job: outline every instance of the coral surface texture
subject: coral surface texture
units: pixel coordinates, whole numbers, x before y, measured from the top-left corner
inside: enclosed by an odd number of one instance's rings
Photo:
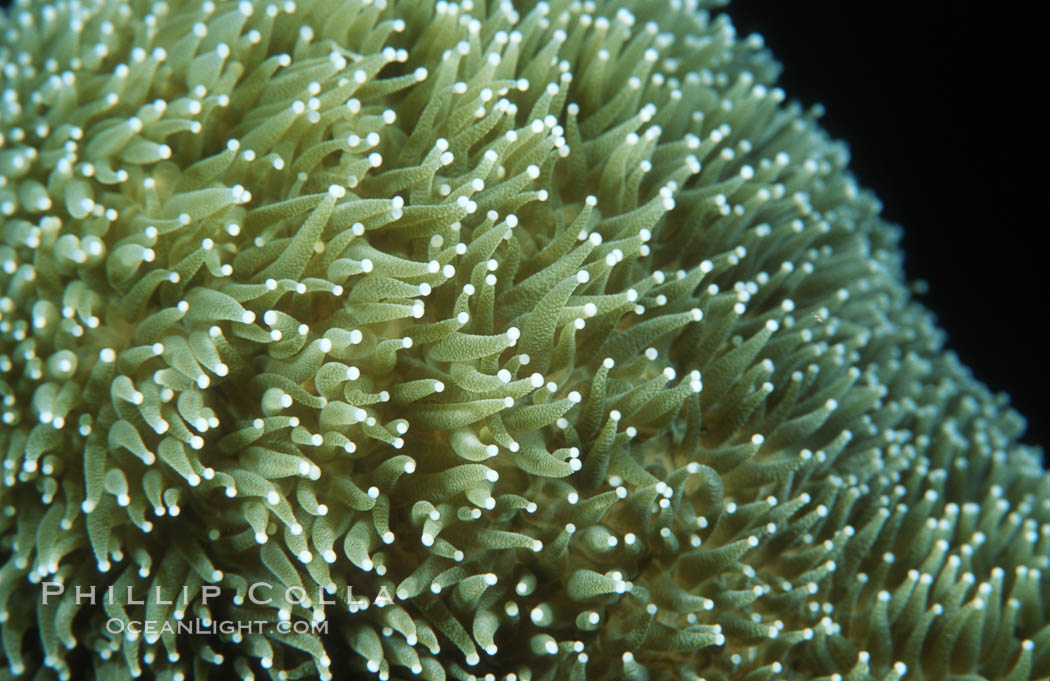
[[[738,38],[728,17],[709,0],[17,0],[0,22],[0,679],[122,680],[731,681],[1029,681],[1050,676],[1050,481],[1036,449],[1019,444],[1025,421],[962,367],[905,280],[897,231],[847,170],[848,152],[775,85],[779,67],[758,36]]]

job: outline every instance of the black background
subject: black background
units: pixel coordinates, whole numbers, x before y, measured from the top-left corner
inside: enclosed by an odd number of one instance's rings
[[[737,0],[729,9],[740,37],[758,31],[784,67],[781,84],[789,96],[806,104],[823,103],[827,111],[822,123],[835,138],[848,141],[857,180],[881,198],[886,219],[903,226],[908,277],[928,281],[931,290],[923,298],[948,334],[948,344],[992,391],[1006,392],[1030,424],[1024,442],[1050,445],[1045,401],[1046,367],[1042,326],[1046,312],[1044,277],[1047,186],[1046,126],[1049,117],[1039,97],[1046,94],[1045,62],[1035,12],[1027,3],[979,4],[970,1],[916,0],[907,3],[848,0]]]
[[[740,37],[757,31],[784,67],[780,83],[789,96],[806,104],[823,103],[827,110],[822,122],[833,137],[849,142],[852,169],[860,184],[875,191],[883,203],[885,218],[903,226],[908,278],[928,281],[930,290],[922,299],[948,334],[948,344],[979,379],[996,392],[1006,392],[1029,423],[1024,442],[1048,446],[1044,322],[1046,315],[1046,204],[1049,193],[1046,154],[1047,107],[1036,96],[1046,89],[1044,39],[1035,32],[1040,23],[1025,5],[926,0],[904,3],[843,0],[741,0],[730,5],[730,12]]]

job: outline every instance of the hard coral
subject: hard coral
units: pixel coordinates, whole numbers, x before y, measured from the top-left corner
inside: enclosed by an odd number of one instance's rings
[[[2,26],[0,321],[3,481],[0,491],[0,617],[7,678],[39,669],[38,677],[197,679],[322,677],[560,679],[1030,679],[1050,673],[1050,481],[1032,450],[1015,444],[1024,424],[941,349],[942,335],[906,290],[894,232],[845,170],[846,154],[773,85],[777,67],[754,38],[738,42],[728,21],[688,2],[427,2],[395,0],[28,2],[19,3]]]

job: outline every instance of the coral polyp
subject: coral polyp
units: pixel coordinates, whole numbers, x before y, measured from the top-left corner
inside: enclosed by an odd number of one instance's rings
[[[906,285],[895,231],[847,170],[847,151],[775,85],[778,67],[757,38],[738,40],[730,22],[703,2],[316,0],[261,1],[23,0],[0,23],[0,619],[3,678],[194,679],[748,679],[1033,679],[1050,675],[1050,481],[1034,449],[1018,444],[1024,421],[962,368]]]

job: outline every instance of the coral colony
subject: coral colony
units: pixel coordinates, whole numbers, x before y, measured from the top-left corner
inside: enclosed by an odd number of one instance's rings
[[[1050,480],[1035,451],[1018,443],[1024,421],[960,367],[928,313],[909,298],[895,232],[846,170],[847,152],[774,85],[778,67],[755,35],[742,40],[707,1],[309,0],[19,0],[0,23],[0,679],[160,679],[690,680],[1025,681],[1050,675]]]

